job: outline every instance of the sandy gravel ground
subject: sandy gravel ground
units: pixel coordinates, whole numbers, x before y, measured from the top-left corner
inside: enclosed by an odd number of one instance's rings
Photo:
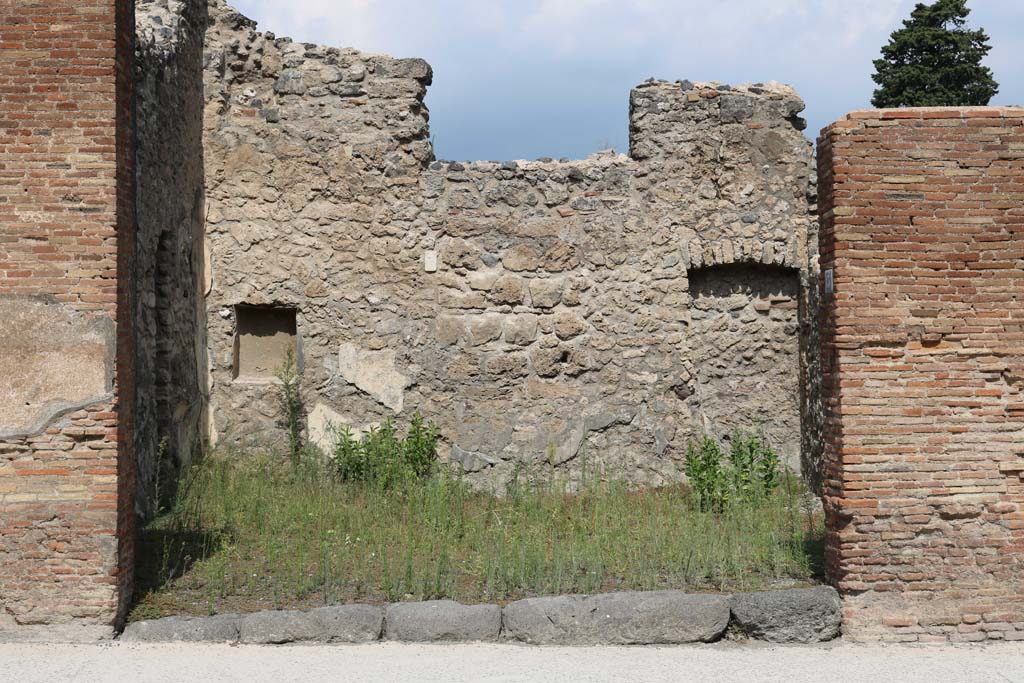
[[[727,644],[697,647],[591,648],[540,648],[509,645],[409,645],[390,643],[354,646],[305,646],[155,645],[113,643],[74,645],[20,643],[0,644],[0,682],[136,682],[302,681],[312,683],[332,681],[414,682],[421,683],[462,681],[514,683],[640,681],[644,683],[700,681],[808,683],[953,683],[1024,682],[1024,643],[965,647],[887,647],[844,644],[822,647],[791,647]]]

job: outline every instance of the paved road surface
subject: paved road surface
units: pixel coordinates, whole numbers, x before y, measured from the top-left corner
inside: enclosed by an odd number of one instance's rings
[[[414,682],[419,683],[466,681],[493,683],[577,683],[635,681],[644,683],[701,681],[753,683],[757,682],[802,683],[972,683],[1005,682],[1024,683],[1024,644],[959,647],[887,647],[844,644],[828,647],[790,647],[726,644],[699,647],[591,648],[537,648],[509,645],[406,645],[391,643],[357,646],[306,646],[152,645],[111,643],[94,645],[0,644],[0,683],[68,682],[167,683],[238,681],[253,683],[262,681],[314,683],[332,681]]]

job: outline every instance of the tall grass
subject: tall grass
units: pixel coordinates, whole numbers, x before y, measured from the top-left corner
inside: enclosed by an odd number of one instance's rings
[[[151,560],[139,569],[141,594],[133,619],[172,613],[205,613],[366,601],[448,598],[469,602],[500,602],[527,596],[612,590],[676,588],[694,591],[726,591],[813,580],[823,532],[801,484],[791,477],[759,501],[727,504],[719,511],[705,511],[684,486],[635,492],[619,482],[586,481],[573,493],[562,483],[518,482],[499,496],[473,491],[459,479],[447,474],[385,486],[327,476],[315,465],[292,470],[269,458],[242,466],[237,458],[211,457],[190,472],[172,509],[145,529],[143,554]]]

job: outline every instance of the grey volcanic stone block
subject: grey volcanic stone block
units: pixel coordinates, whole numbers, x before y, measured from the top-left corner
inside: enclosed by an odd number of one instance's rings
[[[679,591],[656,591],[652,592],[625,592],[586,596],[576,595],[526,599],[509,604],[504,608],[503,624],[505,637],[532,644],[570,644],[574,645],[617,644],[669,644],[713,641],[719,638],[727,628],[729,619],[729,601],[727,596],[687,594]]]
[[[328,642],[358,643],[378,640],[382,634],[384,619],[384,608],[367,605],[343,605],[315,609],[309,615],[320,624],[324,639]]]
[[[121,641],[136,642],[233,642],[238,640],[241,617],[237,615],[217,615],[209,617],[173,617],[137,622],[128,625],[120,637]]]
[[[465,605],[448,600],[415,603],[401,603],[389,605],[386,612],[385,637],[390,640],[414,642],[447,641],[496,641],[501,630],[502,611],[499,605]]]
[[[280,644],[301,641],[321,641],[326,640],[324,625],[310,614],[296,611],[265,611],[247,615],[242,618],[239,629],[241,642],[249,644]]]
[[[730,605],[735,628],[753,638],[779,643],[810,643],[831,640],[839,635],[842,617],[840,597],[833,587],[822,586],[812,588],[737,594],[732,597]]]
[[[346,605],[320,608],[308,612],[290,611],[267,611],[244,615],[222,615],[201,618],[173,617],[130,624],[121,636],[121,640],[139,642],[212,642],[237,641],[254,644],[277,644],[297,642],[326,642],[353,643],[374,641],[380,639],[384,617],[383,608],[366,605]]]

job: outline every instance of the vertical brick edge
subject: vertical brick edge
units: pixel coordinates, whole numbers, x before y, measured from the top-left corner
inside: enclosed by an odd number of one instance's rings
[[[835,295],[822,297],[821,324],[825,400],[827,565],[831,579],[844,596],[846,630],[855,638],[906,641],[1024,640],[1024,325],[1024,108],[923,109],[854,112],[823,131],[819,141],[820,239],[821,269],[834,272]]]
[[[0,305],[9,306],[40,305],[81,321],[81,325],[112,328],[113,397],[61,413],[39,432],[0,439],[0,627],[73,622],[115,626],[124,616],[131,590],[134,526],[131,398],[133,394],[130,273],[134,234],[134,144],[132,138],[132,71],[134,24],[133,0],[0,0]],[[62,398],[41,396],[40,403]]]

